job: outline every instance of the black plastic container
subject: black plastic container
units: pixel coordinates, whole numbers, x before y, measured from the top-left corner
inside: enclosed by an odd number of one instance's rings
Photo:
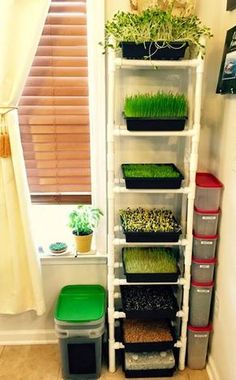
[[[171,336],[172,336],[172,340],[159,342],[148,342],[138,343],[140,342],[134,343],[126,343],[124,338],[123,325],[122,323],[122,341],[124,345],[126,353],[127,352],[146,352],[159,351],[163,351],[171,349],[173,349],[174,345],[175,344],[177,340],[175,331],[172,325],[170,324],[169,323],[169,328]]]
[[[155,164],[156,166],[160,165],[161,166],[170,166],[176,170],[179,174],[179,177],[168,177],[150,178],[142,177],[144,178],[139,177],[135,178],[136,177],[125,177],[124,173],[124,169],[127,164],[122,164],[122,169],[125,181],[126,187],[126,188],[131,189],[179,189],[181,186],[182,181],[184,178],[182,174],[174,164],[170,163],[165,163],[167,164]],[[151,165],[149,164],[141,164],[144,165]]]
[[[125,235],[126,239],[126,242],[178,242],[181,234],[181,230],[177,232],[131,232],[123,231]]]
[[[140,132],[145,131],[143,132],[150,131],[180,131],[184,130],[185,125],[187,118],[188,117],[178,118],[155,118],[157,119],[149,118],[148,118],[125,117],[126,121],[127,129],[130,131],[136,131]]]
[[[134,42],[122,42],[121,44],[123,57],[129,59],[140,59],[163,60],[178,60],[184,57],[186,49],[188,46],[188,42],[172,42],[165,46],[160,48],[157,47],[165,44],[162,42],[148,42],[137,44]]]
[[[125,277],[126,275],[127,282],[173,282],[173,283],[177,282],[180,272],[179,267],[177,272],[175,273],[130,273],[126,271],[126,267],[124,257],[124,251],[122,248],[122,258],[124,271]]]
[[[121,297],[123,310],[126,314],[126,318],[135,319],[166,319],[171,320],[175,319],[178,308],[176,299],[173,292],[169,286],[151,285],[146,285],[144,286],[140,285],[132,286],[126,285],[121,287]]]

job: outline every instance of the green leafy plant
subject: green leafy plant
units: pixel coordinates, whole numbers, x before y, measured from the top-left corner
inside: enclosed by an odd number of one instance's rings
[[[124,177],[129,178],[179,178],[180,176],[180,172],[176,170],[175,166],[164,164],[124,164],[123,163],[122,168],[124,175]]]
[[[182,118],[187,116],[188,112],[188,105],[187,98],[182,94],[176,94],[170,93],[158,92],[154,94],[137,94],[132,96],[128,96],[125,98],[124,109],[124,113],[125,117],[146,118],[153,118],[151,119],[160,118]]]
[[[177,263],[176,254],[169,248],[130,248],[124,248],[123,255],[124,253],[124,260],[127,273],[177,273]]]
[[[66,251],[67,247],[67,244],[63,242],[57,242],[53,243],[49,245],[49,249],[53,252],[58,253]]]
[[[69,226],[72,230],[73,234],[78,235],[76,236],[83,235],[87,235],[91,234],[98,224],[100,219],[103,214],[101,210],[90,205],[78,205],[76,209],[72,211],[69,215]]]
[[[171,210],[161,209],[146,209],[141,207],[134,209],[128,208],[126,209],[121,209],[120,214],[122,225],[125,232],[180,232],[181,228],[176,221]]]
[[[208,38],[212,36],[209,28],[203,25],[198,17],[194,15],[184,16],[179,16],[172,13],[173,7],[168,7],[164,10],[157,7],[149,8],[137,14],[119,11],[114,15],[112,20],[106,22],[105,29],[105,40],[104,45],[105,49],[109,47],[116,49],[119,48],[122,42],[127,42],[144,43],[148,41],[156,43],[157,50],[160,47],[157,42],[164,42],[164,45],[168,45],[172,42],[187,42],[190,46],[194,47],[198,50],[204,51],[204,47],[200,40],[202,36]],[[114,43],[110,41],[111,37],[114,39]]]

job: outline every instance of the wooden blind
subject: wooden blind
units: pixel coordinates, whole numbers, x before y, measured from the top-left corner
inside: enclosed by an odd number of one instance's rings
[[[52,0],[47,18],[36,54],[20,103],[19,112],[21,136],[29,184],[31,193],[66,193],[75,192],[79,194],[90,193],[91,188],[90,179],[90,143],[88,97],[87,34],[86,17],[86,0],[75,1],[62,0],[56,1]]]

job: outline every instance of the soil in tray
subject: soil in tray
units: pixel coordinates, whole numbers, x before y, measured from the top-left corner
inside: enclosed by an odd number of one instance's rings
[[[172,42],[168,45],[164,46],[164,44],[162,41],[152,42],[146,41],[145,43],[141,43],[137,44],[134,42],[121,42],[122,50],[122,57],[129,59],[140,59],[163,60],[178,60],[184,57],[186,48],[188,47],[188,43],[184,41],[182,42]]]
[[[176,300],[170,287],[166,286],[144,285],[146,286],[139,285],[135,286],[121,286],[122,303],[124,311],[128,313],[137,312],[135,313],[143,312],[147,313],[147,317],[149,312],[154,312],[166,315],[167,314],[172,315],[176,313],[177,309],[177,305]]]
[[[171,332],[169,323],[165,321],[152,321],[130,320],[126,319],[123,323],[123,333],[124,343],[152,343],[173,342],[173,338]]]

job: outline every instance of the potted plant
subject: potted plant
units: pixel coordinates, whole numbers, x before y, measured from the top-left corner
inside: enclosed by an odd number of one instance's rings
[[[58,255],[61,254],[65,253],[67,249],[67,244],[63,242],[54,242],[56,243],[51,243],[49,246],[49,248],[52,254]]]
[[[146,209],[141,207],[134,209],[129,208],[125,209],[121,209],[120,212],[121,222],[126,239],[127,242],[177,242],[181,233],[181,226],[177,222],[173,215],[172,210],[160,209]]]
[[[93,233],[94,230],[97,226],[102,215],[103,215],[102,211],[98,208],[96,208],[91,205],[78,205],[76,209],[72,211],[69,215],[69,227],[71,228],[75,238],[76,252],[83,253],[89,252],[91,249],[91,245]]]
[[[137,247],[128,247],[123,249],[122,254],[125,274],[128,282],[176,282],[178,278],[179,272],[177,262],[177,255],[175,251],[171,248],[147,247],[143,248]]]
[[[184,177],[174,164],[122,164],[123,177],[124,177],[127,188],[137,188],[142,189],[163,188],[176,189],[181,187],[181,184]]]
[[[159,91],[157,93],[151,94],[150,93],[127,96],[124,103],[124,116],[126,120],[127,129],[131,131],[164,131],[168,130],[170,131],[183,130],[184,128],[188,113],[188,104],[186,96],[182,94],[169,92],[168,93]]]
[[[112,20],[106,22],[105,29],[105,41],[104,45],[105,49],[109,47],[116,49],[121,47],[124,58],[142,59],[146,58],[153,59],[178,59],[182,58],[188,45],[196,50],[204,53],[204,46],[202,45],[201,38],[207,38],[212,36],[209,28],[203,25],[197,16],[193,15],[183,16],[176,15],[173,11],[173,3],[163,9],[158,7],[148,8],[137,14],[119,11],[114,15]]]

